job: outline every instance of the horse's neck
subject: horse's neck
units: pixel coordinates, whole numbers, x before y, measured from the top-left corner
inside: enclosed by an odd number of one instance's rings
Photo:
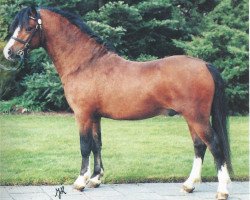
[[[45,36],[45,47],[55,66],[57,70],[60,77],[64,77],[80,68],[83,68],[90,63],[95,53],[104,48],[99,44],[88,36],[87,34],[83,33],[80,29],[73,25],[67,20],[61,16],[57,14],[47,10],[41,10],[41,14],[43,22],[43,28]]]

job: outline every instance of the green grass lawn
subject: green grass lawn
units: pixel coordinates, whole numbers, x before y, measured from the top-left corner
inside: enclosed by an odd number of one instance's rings
[[[103,179],[105,183],[145,182],[174,181],[180,181],[187,177],[191,169],[194,155],[192,141],[188,131],[187,125],[182,117],[157,117],[155,118],[139,121],[116,121],[105,119],[102,120],[103,149],[102,153],[105,171],[105,175]],[[0,115],[0,134],[1,152],[0,169],[1,185],[30,184],[72,184],[79,172],[81,163],[81,159],[79,147],[79,137],[77,127],[73,115],[53,115],[32,114],[28,115]],[[247,180],[249,176],[248,135],[248,117],[230,117],[230,124],[232,156],[234,171],[233,179],[242,180]],[[217,180],[216,173],[211,153],[207,151],[205,158],[202,175],[204,180]]]

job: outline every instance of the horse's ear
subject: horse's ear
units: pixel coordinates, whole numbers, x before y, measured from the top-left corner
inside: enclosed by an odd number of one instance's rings
[[[30,7],[31,9],[30,13],[32,17],[36,17],[37,15],[37,11],[35,6],[32,6]]]

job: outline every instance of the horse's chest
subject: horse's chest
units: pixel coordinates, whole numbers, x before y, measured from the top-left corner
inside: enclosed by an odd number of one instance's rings
[[[73,81],[69,83],[64,85],[64,88],[65,96],[70,106],[73,110],[79,107],[85,107],[91,104],[93,104],[94,98],[95,100],[96,93],[93,89],[93,86],[92,86],[88,84],[79,82],[72,80]]]

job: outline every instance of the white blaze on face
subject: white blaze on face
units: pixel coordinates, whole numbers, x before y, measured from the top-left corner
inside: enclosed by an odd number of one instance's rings
[[[9,51],[12,46],[13,46],[16,41],[12,38],[8,41],[8,42],[3,51],[4,55],[6,59],[11,60],[11,58],[9,54]],[[17,27],[13,35],[13,37],[19,38],[18,37],[18,35],[20,31],[20,27]]]

